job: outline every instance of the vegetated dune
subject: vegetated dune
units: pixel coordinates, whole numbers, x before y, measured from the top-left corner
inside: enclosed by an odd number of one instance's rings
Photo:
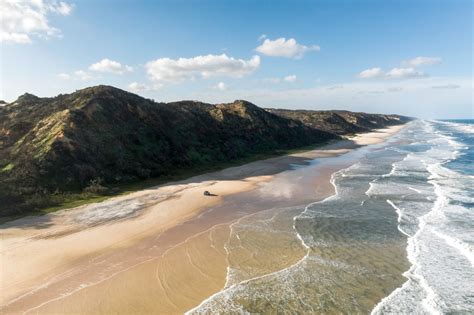
[[[252,155],[296,148],[326,142],[345,134],[370,130],[404,122],[409,118],[395,115],[373,115],[340,111],[319,112],[313,111],[293,111],[270,109],[265,110],[247,101],[239,100],[232,103],[216,105],[193,101],[161,103],[109,86],[96,86],[49,98],[40,98],[30,94],[24,94],[15,101],[0,107],[0,213],[5,215],[30,211],[54,204],[48,197],[66,192],[78,192],[93,186],[94,193],[100,193],[104,186],[173,175],[179,170],[205,169]]]

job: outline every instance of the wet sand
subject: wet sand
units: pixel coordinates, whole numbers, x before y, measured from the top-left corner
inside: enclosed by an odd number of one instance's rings
[[[319,169],[318,173],[295,177],[293,172],[288,170],[295,165],[305,165],[307,160],[336,156],[362,145],[378,143],[402,128],[398,126],[361,135],[314,150],[252,163],[129,194],[100,203],[62,211],[46,216],[20,219],[1,226],[1,312],[6,313],[80,313],[85,314],[122,313],[181,313],[194,307],[209,296],[232,284],[228,274],[235,275],[234,279],[246,279],[279,270],[300,260],[305,251],[292,235],[277,235],[263,240],[260,235],[248,233],[239,239],[229,238],[236,222],[257,218],[262,210],[305,203],[321,199],[333,193],[333,188],[329,181],[330,175],[343,166],[334,165]],[[266,244],[256,252],[243,245],[241,251],[228,252],[229,246],[238,247],[241,240],[251,242],[253,237]],[[302,189],[296,191],[291,183],[297,180],[303,181]],[[206,197],[201,194],[207,189],[218,196]],[[247,266],[238,270],[229,269],[231,265]]]

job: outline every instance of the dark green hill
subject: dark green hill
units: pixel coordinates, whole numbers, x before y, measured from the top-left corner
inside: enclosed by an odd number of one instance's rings
[[[404,123],[410,120],[412,118],[398,115],[370,114],[359,112],[342,111],[338,110],[328,111],[298,110],[274,109],[267,109],[268,112],[290,119],[292,119],[300,121],[309,127],[316,128],[339,135],[344,135],[361,132],[367,132],[373,129],[382,128],[393,125]]]
[[[11,214],[27,212],[54,204],[55,195],[82,191],[92,183],[98,187],[127,183],[149,178],[158,178],[173,175],[179,170],[206,169],[252,155],[296,148],[325,142],[346,133],[358,132],[401,122],[398,116],[384,116],[345,112],[317,114],[307,111],[265,110],[245,101],[214,105],[191,101],[167,103],[158,103],[110,86],[98,86],[51,98],[41,98],[25,93],[14,102],[0,107],[0,214]]]

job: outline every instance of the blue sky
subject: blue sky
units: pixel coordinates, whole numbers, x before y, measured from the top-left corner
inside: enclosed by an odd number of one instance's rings
[[[472,72],[473,12],[472,1],[248,1],[90,1],[5,0],[1,2],[1,83],[0,98],[12,101],[25,92],[43,96],[51,96],[98,84],[113,85],[159,101],[192,99],[215,103],[246,99],[260,106],[315,109],[343,109],[387,113],[398,113],[429,118],[470,118],[474,117]]]

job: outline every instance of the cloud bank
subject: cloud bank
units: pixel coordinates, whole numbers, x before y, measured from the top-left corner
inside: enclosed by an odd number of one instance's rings
[[[359,78],[366,79],[381,77],[384,75],[384,74],[381,68],[377,67],[376,68],[372,68],[364,70],[358,74]]]
[[[438,57],[427,57],[419,56],[412,59],[403,61],[400,63],[405,67],[395,67],[385,73],[381,68],[377,67],[368,69],[361,71],[358,75],[359,78],[364,79],[385,78],[392,79],[406,79],[424,77],[428,76],[424,72],[416,69],[416,67],[433,65],[438,64],[442,62],[442,58]]]
[[[46,38],[62,36],[60,30],[54,27],[49,24],[48,15],[53,14],[64,16],[70,15],[74,6],[65,2],[34,0],[36,1],[20,0],[0,0],[0,7],[1,16],[0,25],[0,42],[22,44],[32,43],[32,37]]]
[[[394,79],[406,79],[424,77],[428,76],[424,72],[416,70],[415,68],[393,68],[385,73],[381,68],[376,68],[372,68],[361,71],[358,75],[359,78],[364,79],[373,79],[377,78]]]
[[[250,60],[236,59],[225,54],[217,55],[210,54],[205,56],[198,56],[191,58],[181,58],[177,59],[163,58],[157,59],[146,63],[145,67],[148,75],[151,81],[161,83],[176,83],[191,79],[217,77],[217,76],[226,77],[240,78],[253,72],[260,66],[260,56],[253,56]]]
[[[411,67],[415,67],[427,65],[433,65],[438,64],[442,62],[442,58],[438,57],[426,57],[420,56],[409,60],[403,61],[402,64]]]

